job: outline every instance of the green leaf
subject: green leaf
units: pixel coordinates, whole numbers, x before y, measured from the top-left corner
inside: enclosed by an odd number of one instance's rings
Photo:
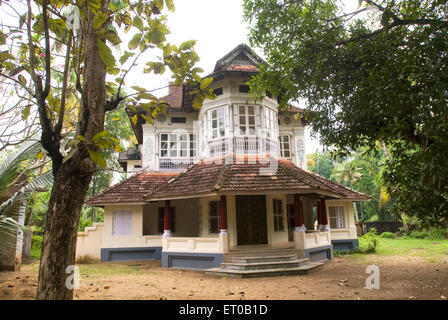
[[[196,109],[200,109],[202,106],[203,100],[204,102],[204,97],[199,95],[200,96],[196,96],[193,101],[193,108]]]
[[[165,0],[166,7],[167,7],[169,11],[174,12],[175,10],[175,8],[173,0]]]
[[[26,86],[27,82],[25,77],[23,75],[19,75],[18,78],[19,82],[23,85]]]
[[[153,100],[157,100],[157,98],[153,95],[149,93],[145,92],[146,93],[139,93],[137,96],[137,100],[144,99]]]
[[[132,86],[131,88],[135,90],[140,92],[144,92],[148,91],[147,89],[142,87],[136,86]]]
[[[213,81],[213,78],[205,78],[201,81],[200,85],[200,89],[203,90],[209,86]]]
[[[107,164],[103,156],[98,152],[92,150],[88,150],[90,158],[93,162],[102,167],[106,167],[107,165]]]
[[[189,50],[193,48],[196,43],[196,40],[188,40],[190,41],[186,41],[182,43],[179,47],[180,50],[183,51]]]
[[[107,20],[108,18],[108,14],[104,13],[100,11],[98,11],[95,16],[93,21],[93,25],[94,29],[95,30],[99,29]]]
[[[120,64],[124,64],[129,58],[135,55],[135,53],[133,52],[124,51],[126,52],[121,56],[119,60],[120,62]]]
[[[139,33],[135,34],[128,44],[128,48],[131,50],[132,50],[136,49],[139,44],[143,34],[142,33]]]
[[[115,59],[110,48],[103,42],[101,40],[97,39],[97,40],[99,55],[104,64],[108,67],[113,68],[115,65]]]
[[[143,31],[144,26],[143,21],[140,17],[136,16],[135,16],[133,20],[133,25],[136,27],[141,31]]]
[[[27,105],[22,111],[22,120],[26,120],[28,117],[30,113],[31,105]]]
[[[153,124],[153,120],[149,117],[144,114],[140,114],[140,116],[150,124]]]

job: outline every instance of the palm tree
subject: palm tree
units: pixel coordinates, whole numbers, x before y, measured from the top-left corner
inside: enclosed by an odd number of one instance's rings
[[[0,196],[4,198],[7,190],[16,189],[13,195],[1,203],[0,208],[0,255],[7,254],[12,248],[16,248],[18,232],[23,229],[21,222],[24,218],[26,196],[30,193],[40,188],[52,185],[53,181],[53,176],[51,171],[46,172],[29,181],[26,175],[33,168],[23,169],[23,164],[37,155],[41,151],[42,147],[39,142],[26,142],[18,149],[12,152],[8,153],[4,150],[0,155]]]
[[[335,178],[336,176],[337,181],[350,187],[352,189],[353,185],[362,175],[359,171],[363,169],[361,168],[357,168],[352,161],[345,161],[345,162],[336,165],[338,166],[334,169]]]

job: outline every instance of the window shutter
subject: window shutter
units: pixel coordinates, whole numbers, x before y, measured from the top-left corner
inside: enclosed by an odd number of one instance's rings
[[[113,212],[113,231],[112,229],[113,236],[127,236],[131,234],[132,232],[132,212],[123,210],[118,210]]]

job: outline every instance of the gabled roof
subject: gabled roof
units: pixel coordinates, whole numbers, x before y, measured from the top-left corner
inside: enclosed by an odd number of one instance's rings
[[[259,72],[259,68],[258,65],[266,62],[261,58],[248,46],[244,44],[240,44],[235,48],[223,57],[216,62],[215,67],[212,74],[208,75],[212,77],[216,77],[228,73],[239,73],[254,74]]]
[[[167,112],[174,112],[178,111],[183,112],[194,112],[199,110],[194,109],[192,103],[194,96],[188,93],[196,88],[189,85],[185,84],[178,86],[174,85],[174,83],[170,83],[168,87],[169,91],[167,95],[160,98],[159,97],[159,101],[164,101],[167,105]],[[136,137],[139,144],[143,144],[143,132],[142,125],[146,123],[142,116],[138,116],[136,126],[131,122],[132,127]],[[136,112],[127,107],[126,111],[129,117],[130,118],[136,114]],[[141,114],[146,114],[147,112],[142,107],[136,106],[137,112]]]
[[[276,192],[324,195],[332,199],[363,200],[370,200],[369,196],[355,191],[311,172],[298,167],[289,161],[278,158],[247,157],[240,157],[226,158],[232,163],[227,163],[225,158],[208,159],[191,166],[188,170],[180,174],[170,181],[149,193],[146,198],[150,200],[162,200],[189,197],[197,197],[215,194],[242,193],[255,193]],[[273,170],[268,169],[274,164]]]
[[[176,173],[170,173],[148,172],[142,171],[110,187],[99,194],[88,198],[85,202],[86,205],[99,206],[106,204],[131,203],[142,203],[146,202],[145,196],[154,190],[170,180],[178,174]]]

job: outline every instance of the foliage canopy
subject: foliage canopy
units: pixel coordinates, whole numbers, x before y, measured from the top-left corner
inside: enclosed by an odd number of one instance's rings
[[[398,209],[408,214],[415,215],[431,224],[448,223],[448,114],[447,110],[448,92],[448,14],[447,1],[433,0],[420,1],[360,0],[358,9],[352,12],[344,12],[342,1],[336,0],[279,1],[273,0],[244,0],[245,18],[252,23],[250,38],[253,45],[263,48],[267,62],[251,85],[255,92],[267,89],[279,97],[282,104],[292,101],[305,100],[314,131],[319,133],[323,144],[335,146],[344,152],[366,146],[373,149],[377,140],[390,147],[390,162],[384,176],[390,194],[398,199]]]

